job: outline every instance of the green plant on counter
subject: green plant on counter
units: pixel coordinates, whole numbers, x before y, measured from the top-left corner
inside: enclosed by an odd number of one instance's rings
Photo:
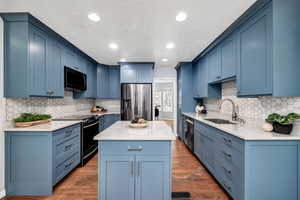
[[[288,125],[293,124],[294,120],[299,119],[300,119],[300,115],[296,113],[289,113],[289,114],[285,116],[286,115],[281,115],[277,113],[272,113],[274,114],[270,114],[266,120],[266,121],[271,122],[276,122],[283,125]]]
[[[52,118],[51,115],[45,114],[29,113],[22,113],[19,117],[14,119],[15,124],[16,123],[25,122],[29,122],[43,120],[47,120]]]

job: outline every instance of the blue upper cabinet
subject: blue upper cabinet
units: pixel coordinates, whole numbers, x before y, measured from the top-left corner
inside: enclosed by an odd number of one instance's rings
[[[218,81],[222,80],[221,79],[221,68],[220,57],[220,53],[219,48],[216,48],[214,49],[206,55],[207,64],[208,70],[208,82],[210,83]]]
[[[236,39],[235,35],[231,35],[233,36],[230,36],[221,43],[219,48],[220,48],[221,69],[221,76],[222,80],[224,80],[232,78],[237,75],[236,74],[237,52],[237,48]]]
[[[267,8],[263,10],[253,17],[245,24],[241,27],[237,34],[238,46],[238,90],[238,96],[259,95],[272,95],[272,27],[272,7],[268,6]]]
[[[110,66],[99,64],[97,68],[97,98],[106,99],[120,99],[121,88],[120,85],[120,67],[118,66]]]
[[[52,97],[63,97],[64,95],[64,82],[62,62],[62,47],[59,43],[54,40],[47,39],[47,52],[48,54],[46,60],[46,71],[47,89]]]
[[[193,85],[192,83],[193,91],[193,97],[196,98],[219,98],[221,95],[221,85],[219,84],[210,85],[208,81],[209,66],[207,57],[205,57],[192,64],[194,65],[193,66],[193,71],[192,75]],[[211,55],[210,59],[213,59],[211,58],[215,55]],[[212,60],[211,63],[213,63]]]
[[[121,67],[120,82],[123,83],[152,83],[153,81],[153,73],[154,63],[120,63]]]
[[[82,92],[74,92],[74,98],[96,98],[97,96],[97,65],[88,61],[86,61],[86,69],[85,67],[86,72],[85,72],[87,76],[87,90]]]
[[[5,66],[5,97],[14,98],[24,98],[36,96],[45,97],[64,97],[64,73],[63,69],[65,65],[81,72],[93,74],[88,69],[88,62],[96,63],[96,62],[63,38],[37,19],[28,13],[0,13],[0,15],[4,21],[4,36]],[[88,97],[92,96],[90,92]]]
[[[111,66],[109,69],[109,98],[114,99],[120,99],[121,94],[120,79],[120,67],[118,66]]]

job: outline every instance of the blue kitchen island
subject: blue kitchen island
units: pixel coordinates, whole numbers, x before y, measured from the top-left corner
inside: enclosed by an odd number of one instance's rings
[[[119,121],[95,137],[94,139],[99,141],[99,193],[98,195],[100,200],[133,200],[137,199],[150,200],[171,200],[172,157],[172,141],[176,139],[170,127],[164,122],[157,121],[149,122],[147,128],[129,128],[129,121]]]

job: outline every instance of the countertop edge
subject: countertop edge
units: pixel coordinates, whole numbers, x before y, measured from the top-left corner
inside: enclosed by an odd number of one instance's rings
[[[261,130],[260,130],[256,127],[247,127],[249,128],[244,127],[240,127],[240,129],[244,129],[247,130],[248,133],[250,128],[255,131],[255,129],[257,129],[256,131],[261,133],[254,133],[253,136],[249,137],[249,133],[247,138],[244,133],[244,137],[242,134],[236,134],[229,130],[225,128],[219,127],[218,124],[215,124],[204,119],[199,119],[199,117],[205,118],[204,114],[203,116],[196,117],[193,115],[198,115],[195,113],[189,113],[183,112],[182,115],[184,115],[212,127],[231,135],[231,136],[236,137],[243,140],[248,141],[295,141],[300,140],[300,136],[285,135],[279,134],[272,132],[265,132]],[[263,134],[264,132],[264,136]]]

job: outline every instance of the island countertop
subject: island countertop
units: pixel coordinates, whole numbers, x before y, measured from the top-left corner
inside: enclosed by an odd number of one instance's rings
[[[94,137],[94,140],[175,140],[176,138],[175,134],[172,131],[171,127],[166,124],[165,122],[161,121],[148,121],[148,126],[145,128],[133,128],[129,127],[129,121],[118,121],[110,127],[106,129],[105,130]]]

